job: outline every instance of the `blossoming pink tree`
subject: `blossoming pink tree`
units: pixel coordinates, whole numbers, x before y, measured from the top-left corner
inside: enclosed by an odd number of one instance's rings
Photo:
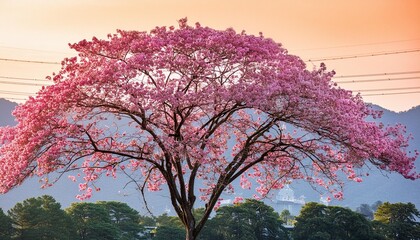
[[[418,153],[406,154],[408,139],[403,136],[404,130],[401,126],[386,127],[367,120],[381,115],[366,106],[360,97],[338,87],[332,82],[333,72],[327,72],[324,65],[314,70],[307,70],[303,61],[269,39],[238,33],[231,29],[221,31],[199,26],[189,26],[183,18],[178,29],[158,27],[149,32],[121,31],[105,40],[84,41],[71,45],[80,55],[63,61],[62,68],[53,78],[55,84],[44,88],[33,98],[16,108],[14,115],[19,123],[15,126],[1,128],[0,171],[0,192],[5,193],[31,176],[41,176],[46,185],[51,185],[47,175],[53,172],[63,173],[77,171],[83,183],[79,185],[83,193],[79,198],[88,198],[96,188],[95,181],[102,176],[115,176],[121,172],[143,175],[140,187],[158,192],[163,184],[168,186],[173,207],[185,226],[187,233],[186,239],[195,239],[225,190],[233,191],[232,182],[239,178],[242,187],[249,189],[253,182],[260,197],[264,197],[272,189],[279,189],[291,179],[300,179],[323,186],[338,198],[343,197],[340,190],[342,171],[350,180],[361,181],[357,169],[368,163],[385,170],[398,172],[409,179],[418,178],[412,167]],[[198,196],[205,204],[205,213],[203,219],[195,219],[192,213]]]

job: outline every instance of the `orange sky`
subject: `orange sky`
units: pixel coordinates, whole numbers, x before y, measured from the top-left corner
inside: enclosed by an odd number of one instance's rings
[[[0,58],[46,61],[61,61],[63,57],[75,55],[68,48],[67,44],[96,36],[102,38],[118,29],[147,31],[155,26],[170,25],[177,25],[177,19],[187,16],[191,24],[198,21],[203,25],[219,29],[232,27],[238,31],[245,30],[252,35],[262,31],[265,36],[283,44],[289,51],[305,60],[335,56],[349,56],[410,50],[420,50],[420,1],[396,0],[356,0],[350,1],[324,0],[308,1],[264,0],[255,1],[199,0],[121,0],[117,1],[105,0],[36,0],[0,0]],[[419,73],[412,74],[346,79],[350,80],[394,78],[411,78],[407,80],[346,84],[340,84],[344,88],[355,90],[398,88],[407,88],[396,92],[418,92],[411,94],[364,96],[365,100],[396,111],[402,111],[420,105],[420,51],[410,53],[406,53],[325,61],[329,69],[335,69],[337,76],[346,75],[419,71]],[[13,62],[0,60],[0,77],[12,77],[41,79],[59,69],[59,65],[55,65]],[[22,94],[11,95],[12,92],[35,92],[39,87],[3,83],[12,81],[33,83],[35,82],[0,78],[0,97],[19,99],[26,97]],[[376,91],[363,94],[390,93],[390,91]],[[308,63],[308,68],[312,68],[312,63]]]

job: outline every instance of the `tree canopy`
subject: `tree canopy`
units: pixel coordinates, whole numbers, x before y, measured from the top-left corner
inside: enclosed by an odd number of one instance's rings
[[[139,224],[140,220],[140,216],[137,211],[130,207],[125,203],[113,201],[100,201],[96,203],[96,204],[104,207],[107,211],[113,225],[118,228],[118,235],[117,239],[122,240],[132,240],[139,239],[139,232],[141,232],[141,227]]]
[[[375,239],[381,239],[374,233],[370,223],[362,214],[354,212],[351,210],[346,208],[335,206],[326,206],[318,203],[310,202],[305,205],[302,209],[300,215],[296,217],[296,224],[293,230],[293,239],[299,240],[316,239],[346,240]]]
[[[12,221],[10,217],[4,214],[3,210],[0,207],[0,239],[6,240],[10,240],[12,236],[13,232]]]
[[[208,228],[204,229],[202,234],[199,239],[218,239],[223,240],[246,239],[252,240],[281,239],[289,239],[285,229],[282,225],[283,223],[280,219],[279,214],[271,207],[263,203],[263,202],[252,199],[248,199],[243,203],[239,203],[232,206],[224,206],[217,210],[216,214],[217,215],[210,220]]]
[[[387,237],[387,239],[399,240],[408,239],[420,239],[420,223],[416,221],[420,218],[420,214],[413,203],[392,203],[386,202],[380,205],[379,205],[377,210],[374,214],[374,219],[377,223],[376,222],[377,231],[380,232]]]
[[[280,215],[271,207],[254,199],[246,199],[245,202],[222,206],[216,211],[216,215],[210,218],[197,237],[198,240],[222,240],[245,239],[253,240],[284,239],[311,239],[346,240],[350,239],[391,240],[420,239],[420,225],[418,221],[420,214],[414,205],[410,203],[386,203],[377,202],[371,205],[372,209],[378,207],[375,213],[375,220],[370,221],[367,216],[339,206],[326,206],[322,204],[311,202],[304,206],[299,216],[292,216],[288,210],[284,210]],[[156,217],[142,216],[136,211],[124,203],[112,201],[101,201],[94,203],[74,203],[64,211],[60,209],[60,205],[49,195],[36,198],[29,198],[11,208],[6,216],[0,208],[0,239],[4,240],[19,239],[90,239],[114,239],[118,240],[137,239],[184,239],[186,231],[181,220],[175,216],[171,216],[165,213]],[[205,208],[199,208],[193,211],[195,219],[199,219],[205,214]],[[295,227],[290,229],[285,227],[286,222]],[[367,204],[362,204],[365,209]]]
[[[300,58],[290,54],[279,44],[268,38],[235,32],[232,28],[223,31],[197,25],[189,26],[186,19],[180,19],[178,27],[157,27],[150,32],[120,31],[105,40],[94,38],[90,41],[84,40],[70,46],[79,53],[77,57],[68,58],[63,61],[61,70],[52,76],[55,84],[44,88],[13,112],[18,122],[16,126],[0,128],[0,192],[6,192],[30,176],[43,176],[45,186],[52,184],[49,173],[79,171],[84,174],[80,188],[83,192],[78,198],[89,198],[94,190],[100,189],[93,183],[102,176],[115,176],[121,171],[137,181],[140,190],[159,191],[164,184],[168,187],[173,208],[187,229],[187,239],[195,239],[226,189],[233,190],[231,183],[238,178],[242,188],[249,189],[253,186],[249,178],[255,178],[257,192],[262,198],[272,189],[280,189],[289,179],[302,179],[322,186],[333,192],[336,198],[342,198],[340,172],[344,172],[349,180],[362,181],[355,169],[369,163],[386,170],[398,172],[409,179],[419,178],[412,168],[418,153],[407,154],[408,141],[401,126],[382,126],[366,119],[379,117],[380,113],[369,108],[360,97],[338,87],[331,80],[335,72],[328,72],[323,64],[317,69],[309,70]],[[205,202],[205,211],[201,219],[195,219],[192,212],[198,198]],[[141,180],[134,177],[142,174]]]
[[[41,197],[25,199],[22,203],[17,203],[13,208],[9,210],[6,216],[0,208],[0,239],[56,239],[63,240],[68,239],[72,240],[85,239],[109,239],[126,240],[145,239],[143,226],[146,224],[140,221],[140,216],[138,212],[130,207],[125,203],[110,201],[101,201],[94,203],[73,203],[67,210],[62,210],[60,203],[56,202],[54,198],[48,195],[45,195]],[[154,222],[148,226],[155,226]]]
[[[7,211],[13,225],[14,229],[13,239],[48,239],[55,240],[74,239],[75,233],[71,220],[61,208],[61,204],[57,202],[54,198],[48,195],[46,195],[39,197],[26,199],[21,203],[17,203],[13,208]]]
[[[118,225],[115,225],[112,220],[108,210],[101,204],[83,202],[81,203],[72,203],[70,207],[66,209],[67,214],[70,216],[77,231],[78,239],[83,240],[105,240],[119,239]]]

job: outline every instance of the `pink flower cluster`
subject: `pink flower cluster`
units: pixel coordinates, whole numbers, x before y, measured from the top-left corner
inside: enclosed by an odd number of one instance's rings
[[[335,73],[327,71],[325,65],[316,70],[308,70],[300,58],[288,54],[286,50],[271,39],[239,33],[231,29],[220,31],[198,25],[191,27],[183,20],[178,27],[158,27],[149,32],[119,31],[105,40],[94,38],[90,41],[84,40],[71,46],[80,55],[63,60],[61,70],[52,76],[55,84],[44,88],[34,97],[15,109],[14,114],[18,122],[17,126],[0,128],[0,192],[5,193],[32,175],[43,176],[55,171],[78,171],[82,173],[80,188],[83,192],[78,198],[84,199],[91,197],[94,182],[102,176],[116,177],[119,172],[141,175],[146,187],[151,191],[159,191],[163,183],[167,185],[175,202],[195,200],[194,184],[199,182],[206,186],[200,190],[201,198],[215,206],[219,195],[238,177],[242,188],[250,189],[254,180],[260,197],[266,196],[271,189],[280,189],[292,179],[303,179],[330,189],[336,189],[335,184],[340,185],[339,171],[347,174],[349,179],[359,182],[362,178],[354,171],[369,162],[383,169],[398,172],[408,178],[415,179],[419,177],[413,170],[418,153],[407,155],[408,138],[404,137],[404,128],[400,126],[386,127],[366,120],[381,115],[367,107],[359,95],[353,96],[351,92],[338,88],[331,79]],[[335,196],[342,199],[342,193],[337,190]]]

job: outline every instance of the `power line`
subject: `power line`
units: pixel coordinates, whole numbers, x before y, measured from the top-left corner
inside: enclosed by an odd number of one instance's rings
[[[398,75],[411,74],[420,73],[420,71],[403,71],[405,72],[400,72],[382,73],[378,73],[366,74],[350,75],[334,76],[334,78],[345,78],[362,77],[378,76],[391,75]]]
[[[34,81],[43,81],[50,82],[52,81],[44,79],[28,78],[15,77],[5,76],[0,76],[0,78],[5,79],[21,80]]]
[[[304,62],[314,62],[332,60],[340,60],[356,58],[369,57],[381,56],[385,55],[389,55],[402,54],[407,53],[420,52],[420,49],[415,49],[411,50],[406,50],[389,52],[385,52],[369,53],[356,55],[340,56],[331,57],[319,58],[310,59]]]
[[[362,46],[376,45],[380,45],[394,43],[404,42],[415,41],[420,40],[420,38],[416,38],[412,39],[400,40],[383,42],[369,43],[365,43],[349,45],[334,46],[328,47],[317,48],[299,49],[292,49],[292,51],[301,51],[316,50],[331,49],[342,48],[346,48]]]
[[[376,93],[366,94],[362,94],[362,96],[377,96],[396,95],[415,94],[416,94],[420,93],[420,91],[411,91],[409,92],[402,92],[382,93]],[[8,91],[4,91],[0,90],[0,94],[15,95],[20,95],[28,97],[35,94],[35,93],[18,92]],[[1,97],[10,100],[14,100],[23,101],[27,100],[26,98],[6,97]],[[371,89],[369,90],[359,90],[362,91],[382,91],[379,89]],[[420,87],[417,87],[413,88],[403,88],[406,89],[416,89],[420,88]],[[399,89],[382,89],[385,90],[397,90]],[[400,90],[403,90],[402,87]]]
[[[376,73],[366,74],[348,75],[335,76],[333,77],[334,79],[341,78],[353,78],[362,77],[379,76],[398,75],[413,74],[420,73],[420,71],[403,71],[405,72],[400,72],[382,73]],[[40,81],[46,81],[51,82],[51,80],[42,79],[32,78],[13,77],[9,76],[0,76],[0,78],[7,79],[21,80]]]
[[[346,48],[362,46],[381,45],[394,43],[407,42],[416,41],[420,40],[420,38],[414,38],[412,39],[408,39],[389,41],[381,42],[367,43],[363,43],[346,45],[342,45],[326,47],[315,48],[299,49],[291,49],[291,51],[297,51],[318,50],[329,49]],[[0,44],[0,48],[11,49],[22,50],[31,51],[42,52],[60,54],[71,54],[71,52],[57,51],[41,49],[28,48],[16,47],[1,45]]]
[[[24,101],[28,99],[24,98],[21,98],[7,97],[0,97],[8,100],[15,100],[22,101],[23,100]]]
[[[401,92],[389,93],[385,93],[369,94],[361,94],[364,96],[377,96],[392,95],[410,94],[413,94],[420,93],[420,91],[413,91],[411,92]]]
[[[363,92],[380,91],[390,91],[405,90],[420,89],[420,87],[403,87],[401,88],[393,88],[377,89],[369,89],[361,90],[357,90],[357,92]]]
[[[337,60],[349,59],[353,58],[370,57],[387,55],[402,54],[407,53],[420,52],[420,49],[414,49],[412,50],[406,50],[390,52],[385,52],[369,53],[356,55],[342,56],[329,57],[321,58],[316,58],[307,60],[304,62],[316,62],[320,61]],[[47,64],[62,64],[59,62],[46,61],[32,60],[13,59],[11,58],[0,58],[0,61],[6,61],[17,62],[26,63]]]
[[[42,61],[34,60],[28,60],[16,59],[4,58],[0,58],[0,61],[8,61],[15,62],[28,63],[45,64],[62,64],[59,62]]]
[[[36,94],[34,93],[22,92],[10,91],[0,90],[0,94],[6,94],[15,95],[19,95],[30,96]]]
[[[304,62],[314,62],[332,60],[339,60],[355,58],[380,56],[387,55],[403,54],[406,53],[420,52],[420,49],[412,49],[410,50],[405,50],[389,52],[384,52],[368,53],[356,55],[340,56],[327,57],[310,59]],[[18,62],[27,63],[48,64],[62,64],[59,62],[46,61],[32,60],[24,60],[20,59],[4,58],[0,58],[0,61],[7,61]]]
[[[71,54],[71,52],[64,52],[48,50],[37,49],[29,48],[12,47],[8,46],[0,45],[0,48],[8,49],[23,50],[27,51],[42,52],[48,53],[61,54]]]
[[[33,86],[45,86],[46,84],[29,83],[19,82],[3,81],[2,81],[0,79],[0,84],[18,85]]]
[[[357,80],[341,81],[335,82],[339,84],[351,83],[355,83],[370,82],[375,82],[392,81],[398,81],[405,80],[416,79],[420,79],[420,77],[418,76],[416,77],[412,77],[394,78],[376,79],[361,80]]]
[[[363,74],[353,75],[348,75],[334,76],[334,79],[341,78],[355,78],[362,77],[379,76],[398,75],[413,74],[420,73],[420,71],[407,71],[403,72],[399,72],[383,73]],[[335,82],[339,83],[350,83],[367,82],[388,81],[408,80],[411,79],[420,79],[420,77],[407,77],[403,78],[393,78],[375,79],[359,80],[339,81],[341,80]],[[0,79],[11,79],[15,80],[36,81],[42,81],[52,83],[52,81],[51,80],[32,78],[13,77],[9,76],[0,76]]]

